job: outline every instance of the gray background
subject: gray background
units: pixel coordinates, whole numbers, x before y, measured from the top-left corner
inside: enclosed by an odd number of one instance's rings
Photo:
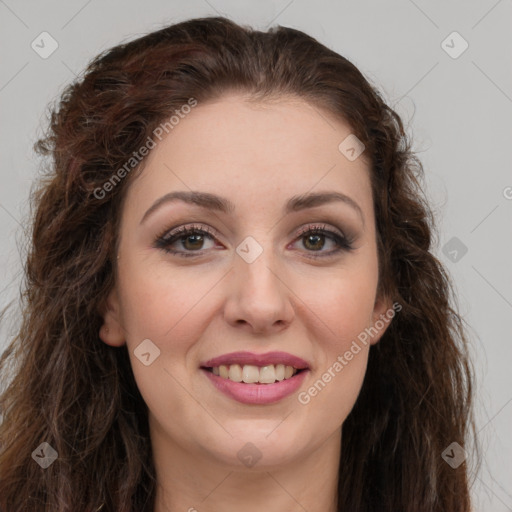
[[[279,24],[303,30],[352,61],[381,90],[388,101],[402,116],[426,171],[428,189],[438,221],[439,239],[435,251],[453,277],[458,293],[460,310],[472,327],[472,350],[478,379],[477,408],[479,434],[482,445],[483,465],[474,479],[475,510],[493,512],[512,511],[512,370],[512,339],[509,321],[512,317],[511,225],[512,203],[511,143],[512,85],[512,9],[511,0],[458,2],[395,0],[391,1],[267,0],[262,1],[196,0],[188,2],[166,1],[32,0],[0,0],[0,43],[2,62],[0,69],[0,158],[0,309],[17,297],[22,274],[28,194],[40,163],[31,149],[46,119],[46,107],[98,52],[172,22],[200,16],[221,15],[263,29]],[[44,30],[58,42],[58,49],[45,60],[30,47]],[[462,41],[449,35],[456,30],[470,46],[455,59],[445,51],[458,52],[462,47]],[[0,349],[5,347],[13,332],[4,325],[0,339]]]

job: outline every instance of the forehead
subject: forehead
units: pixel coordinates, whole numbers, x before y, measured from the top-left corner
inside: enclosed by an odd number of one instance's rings
[[[250,204],[253,211],[281,203],[291,196],[319,190],[335,190],[350,196],[364,209],[372,210],[369,170],[364,154],[351,162],[338,147],[352,132],[349,124],[299,98],[293,97],[274,98],[270,101],[251,102],[244,95],[233,93],[204,104],[200,103],[180,119],[151,152],[140,175],[130,186],[128,194],[133,199],[143,195],[149,202],[172,190],[199,190],[228,197],[241,208]]]

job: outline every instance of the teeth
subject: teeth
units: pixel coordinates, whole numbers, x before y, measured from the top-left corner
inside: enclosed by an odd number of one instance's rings
[[[242,382],[243,376],[243,374],[242,369],[240,365],[236,364],[237,365],[230,365],[228,374],[228,378],[233,381],[238,382]]]
[[[259,381],[259,371],[258,367],[251,365],[244,365],[242,369],[242,381],[246,383],[255,383]]]
[[[274,383],[276,380],[276,376],[275,369],[274,365],[268,365],[270,366],[265,366],[260,369],[259,372],[259,376],[258,381],[261,383]]]
[[[294,367],[281,364],[260,367],[253,365],[244,365],[235,364],[231,365],[222,365],[212,368],[212,374],[237,382],[251,383],[272,384],[277,381],[281,381],[290,378],[299,371]]]
[[[285,376],[285,365],[281,364],[279,364],[275,366],[275,375],[277,380],[280,381],[284,380]]]

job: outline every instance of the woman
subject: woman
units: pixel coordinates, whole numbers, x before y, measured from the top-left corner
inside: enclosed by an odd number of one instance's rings
[[[35,194],[32,245],[27,264],[23,324],[0,363],[15,365],[1,400],[0,509],[6,511],[165,511],[258,510],[469,512],[468,470],[463,445],[474,431],[472,415],[472,378],[463,323],[450,303],[454,299],[448,275],[430,251],[435,224],[420,187],[421,164],[411,151],[400,119],[352,63],[298,30],[280,27],[265,33],[242,27],[224,18],[204,18],[178,23],[107,51],[92,62],[81,79],[67,88],[52,115],[50,132],[36,147],[53,162]]]

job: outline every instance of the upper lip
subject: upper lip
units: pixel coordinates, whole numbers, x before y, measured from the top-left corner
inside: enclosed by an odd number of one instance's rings
[[[281,364],[299,369],[309,369],[308,363],[300,357],[284,352],[274,351],[260,354],[244,351],[239,351],[215,357],[201,364],[201,366],[210,368],[222,365],[230,365],[234,364],[245,365],[266,366],[272,364],[276,365]]]

